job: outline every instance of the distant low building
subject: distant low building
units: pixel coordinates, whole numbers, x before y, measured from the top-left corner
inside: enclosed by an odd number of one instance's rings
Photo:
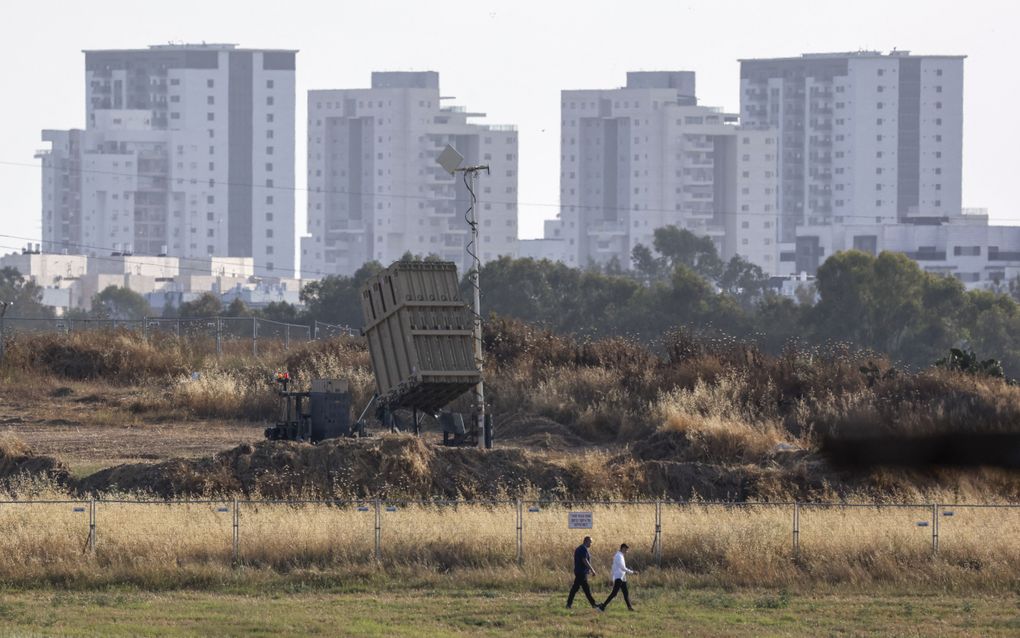
[[[1014,279],[1020,274],[1020,226],[989,226],[987,214],[980,210],[967,210],[959,216],[939,219],[915,220],[911,223],[881,224],[851,224],[798,227],[796,245],[793,254],[797,271],[813,274],[828,257],[839,251],[858,250],[874,255],[884,251],[902,252],[917,262],[924,271],[955,277],[969,288],[994,288]]]

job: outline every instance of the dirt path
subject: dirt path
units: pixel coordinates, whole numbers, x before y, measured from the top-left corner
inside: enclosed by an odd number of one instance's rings
[[[263,439],[264,424],[217,420],[200,420],[133,413],[130,407],[137,394],[130,388],[104,388],[98,391],[96,387],[83,384],[68,384],[54,387],[44,386],[29,392],[7,388],[0,390],[0,434],[10,434],[24,441],[38,454],[58,457],[78,475],[122,463],[208,456],[243,443],[253,443]]]

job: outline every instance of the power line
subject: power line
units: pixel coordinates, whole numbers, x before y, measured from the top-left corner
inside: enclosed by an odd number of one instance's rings
[[[223,186],[238,186],[247,188],[316,194],[327,194],[411,200],[436,201],[435,197],[429,195],[403,194],[327,189],[317,189],[281,186],[270,186],[215,180],[201,180],[205,183]],[[592,211],[617,212],[650,212],[691,214],[673,209],[644,207],[639,209],[594,205],[541,202],[522,202],[518,200],[488,200],[483,203],[498,205],[513,205],[517,207],[548,208]],[[193,178],[170,178],[160,174],[156,175],[107,171],[78,168],[55,168],[59,171],[81,174],[85,173],[133,178],[142,177],[154,177],[166,180],[168,184],[174,181],[182,182]],[[763,217],[774,217],[779,218],[785,216],[782,212],[768,213],[727,211],[711,212],[712,217],[722,216]],[[23,167],[40,169],[44,168],[39,164],[0,160],[0,166]],[[842,218],[871,220],[882,216],[874,214],[843,214],[838,216]],[[1020,218],[997,218],[997,221],[1009,221],[1020,222]],[[467,200],[456,200],[448,200],[465,204]],[[701,213],[692,214],[701,217]]]

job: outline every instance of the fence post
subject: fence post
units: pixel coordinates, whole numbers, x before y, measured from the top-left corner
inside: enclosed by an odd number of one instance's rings
[[[318,340],[318,322],[317,320],[313,320],[313,340]]]
[[[523,551],[523,503],[521,499],[516,499],[516,538],[517,552],[516,561],[518,565],[522,565],[524,560]]]
[[[661,499],[656,499],[655,504],[655,518],[654,543],[654,557],[657,567],[661,567],[662,560],[661,533]]]
[[[148,341],[148,317],[144,316],[142,318],[142,332],[143,340]]]
[[[794,502],[792,539],[793,549],[795,557],[799,557],[799,545],[800,523],[800,507],[799,502]]]
[[[289,350],[290,340],[290,324],[286,324],[285,329],[285,340],[284,347],[285,351]]]
[[[374,548],[376,562],[381,562],[381,518],[380,503],[379,499],[375,499],[374,502],[375,524],[374,529]]]
[[[216,319],[216,328],[215,339],[216,353],[217,357],[222,357],[222,318],[218,317]]]
[[[180,318],[176,318],[175,329],[175,333],[178,340],[180,338],[181,328],[181,322]]]
[[[239,566],[239,502],[236,496],[233,500],[232,543],[233,556],[232,563],[234,567]]]
[[[257,318],[252,316],[252,322],[253,326],[252,331],[253,331],[252,342],[252,347],[253,357],[258,357],[257,336]]]
[[[932,505],[932,551],[933,555],[937,555],[939,542],[939,520],[938,518],[939,506],[937,503]]]
[[[95,498],[90,498],[89,519],[89,530],[88,543],[89,551],[93,553],[95,552],[96,544],[96,521],[97,507]]]

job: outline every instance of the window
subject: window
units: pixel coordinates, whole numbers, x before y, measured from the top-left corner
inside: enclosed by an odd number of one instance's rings
[[[266,81],[266,89],[270,89],[274,88],[274,80],[271,79]]]
[[[268,212],[266,213],[265,214],[265,218],[267,222],[272,222],[274,217],[272,212]]]
[[[266,116],[266,121],[270,123],[274,121],[274,116],[272,113],[268,113]]]
[[[207,104],[212,105],[216,102],[215,101],[214,96],[210,96],[207,96]]]
[[[266,238],[273,238],[273,229],[266,229],[265,234]]]
[[[215,117],[215,114],[211,112],[210,112],[208,113],[207,114],[207,121],[214,121]]]
[[[274,250],[274,247],[270,245],[266,247],[266,254],[269,255],[273,254]]]
[[[214,80],[212,79],[207,79],[207,87],[209,88],[213,88],[214,86]]]
[[[274,100],[273,96],[267,96],[266,101],[267,106],[271,106],[274,104]]]
[[[215,197],[212,195],[208,195],[207,198],[207,202],[208,204],[212,204],[215,203]]]

